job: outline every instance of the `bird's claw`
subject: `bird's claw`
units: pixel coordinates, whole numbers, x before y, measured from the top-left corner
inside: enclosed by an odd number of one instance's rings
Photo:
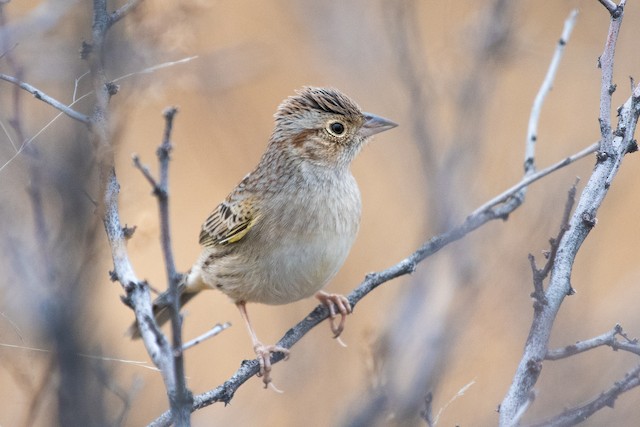
[[[290,354],[289,349],[275,345],[264,345],[258,342],[254,347],[255,352],[260,366],[260,370],[256,376],[261,377],[264,384],[264,388],[267,388],[270,384],[272,380],[270,374],[272,366],[271,361],[271,354],[273,353],[280,352],[284,354],[284,360],[288,359]],[[271,384],[277,392],[281,391]]]
[[[339,337],[344,329],[344,325],[348,314],[352,313],[352,308],[350,302],[345,296],[338,294],[330,294],[322,291],[315,294],[321,303],[328,307],[330,314],[330,326],[335,338]],[[337,312],[339,312],[341,317],[340,322],[336,326],[335,319],[337,316]]]

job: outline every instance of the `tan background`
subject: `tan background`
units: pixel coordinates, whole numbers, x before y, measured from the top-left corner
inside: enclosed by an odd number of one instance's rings
[[[111,78],[196,54],[198,60],[119,81],[121,93],[111,100],[118,125],[116,155],[121,186],[122,221],[139,228],[128,246],[137,274],[159,289],[164,287],[155,202],[144,179],[131,166],[131,153],[136,153],[156,171],[154,153],[161,138],[163,107],[178,105],[171,170],[171,215],[176,262],[185,271],[198,255],[197,235],[204,217],[257,162],[272,128],[272,115],[281,100],[303,85],[332,85],[351,95],[366,110],[395,120],[401,127],[377,137],[352,166],[363,195],[363,218],[359,237],[345,266],[328,289],[348,294],[368,272],[381,270],[404,258],[435,232],[425,228],[425,171],[411,132],[408,96],[402,85],[389,20],[398,4],[392,1],[193,1],[179,3],[164,1],[145,3],[131,19],[113,29],[120,55],[111,72]],[[476,382],[443,411],[439,425],[485,426],[497,424],[496,409],[511,382],[531,321],[531,277],[526,254],[539,255],[556,232],[567,191],[577,175],[587,180],[594,161],[590,157],[532,186],[524,205],[505,222],[493,222],[420,265],[418,273],[430,271],[429,288],[454,286],[440,269],[468,247],[471,259],[470,291],[456,282],[454,296],[465,292],[464,304],[454,306],[451,351],[443,366],[433,405],[436,413],[468,382]],[[455,196],[467,205],[451,222],[460,223],[469,211],[520,179],[528,114],[569,10],[578,6],[581,15],[541,118],[537,162],[542,168],[598,140],[599,71],[595,62],[603,47],[609,20],[605,9],[594,1],[522,1],[512,6],[509,20],[513,25],[508,54],[495,65],[495,84],[486,100],[486,123],[476,137],[484,140]],[[376,379],[371,369],[375,341],[390,324],[396,301],[408,281],[404,278],[385,284],[359,304],[343,336],[349,347],[343,348],[331,339],[328,325],[320,325],[294,347],[290,360],[274,367],[273,378],[284,394],[264,391],[256,378],[241,387],[228,407],[217,404],[193,414],[194,426],[255,425],[341,425]],[[635,258],[639,235],[636,155],[628,156],[577,259],[572,282],[578,293],[564,302],[551,337],[552,348],[600,334],[620,322],[632,337],[640,335],[638,270]],[[475,71],[467,69],[473,34],[486,2],[425,2],[417,7],[425,88],[429,87],[430,114],[445,151],[453,132],[471,118],[457,115],[453,98],[463,77]],[[250,342],[236,308],[220,293],[210,292],[186,307],[185,337],[194,337],[216,322],[230,321],[234,327],[186,353],[189,388],[198,394],[225,382],[243,359],[252,357]],[[526,419],[532,421],[585,401],[610,386],[638,362],[630,354],[601,349],[568,360],[544,363],[537,398]],[[64,100],[70,100],[74,79],[85,71],[77,55],[80,37],[87,37],[87,5],[76,4],[53,29],[21,40],[15,55],[27,65],[27,80]],[[108,281],[109,257],[102,231],[98,233],[97,276],[87,282],[90,305],[81,321],[90,333],[84,338],[89,352],[119,359],[148,360],[141,343],[128,341],[122,334],[134,316],[120,301],[121,287]],[[35,393],[20,378],[39,385],[47,368],[47,355],[29,349],[0,348],[0,426],[24,424]],[[159,374],[122,362],[105,362],[122,389],[138,388],[126,425],[144,425],[168,407]],[[637,2],[629,0],[616,57],[614,107],[628,96],[628,76],[639,74],[638,35],[640,14]],[[0,311],[0,342],[41,348],[36,325],[29,325],[30,314],[12,299],[21,285],[20,275],[8,277]],[[310,299],[283,307],[249,306],[258,334],[264,342],[273,342],[316,305]],[[28,186],[23,164],[18,158],[0,173],[0,189],[15,216],[28,209],[27,200],[14,195]],[[637,391],[632,391],[584,425],[634,425],[640,414]],[[26,96],[29,132],[36,133],[55,113]],[[35,425],[51,425],[55,412],[54,387],[44,389]],[[37,2],[17,2],[8,8],[10,22],[18,22],[37,6]],[[122,409],[121,401],[107,392],[108,405],[114,413]],[[12,154],[0,134],[3,164]],[[49,138],[35,141],[44,147],[57,142],[52,129]],[[420,310],[439,310],[431,301],[423,301]],[[421,364],[421,354],[409,354],[409,364]],[[0,72],[9,72],[0,59]],[[450,269],[468,268],[452,263]]]

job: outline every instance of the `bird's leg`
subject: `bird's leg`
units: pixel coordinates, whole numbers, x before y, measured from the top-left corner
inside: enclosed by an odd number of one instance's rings
[[[348,300],[345,296],[337,294],[330,294],[323,291],[319,291],[315,295],[317,299],[329,309],[330,313],[330,325],[331,329],[334,334],[334,338],[338,338],[344,329],[344,327],[346,316],[352,312],[351,306]],[[335,324],[335,317],[337,316],[336,307],[340,313],[341,319],[338,325]]]
[[[236,303],[237,306],[244,320],[252,340],[254,350],[260,365],[260,371],[257,375],[263,377],[263,382],[266,389],[271,381],[270,373],[271,371],[271,353],[278,352],[282,352],[285,357],[285,361],[289,356],[289,350],[283,347],[275,345],[264,345],[258,339],[250,321],[246,308],[246,303],[242,301]]]

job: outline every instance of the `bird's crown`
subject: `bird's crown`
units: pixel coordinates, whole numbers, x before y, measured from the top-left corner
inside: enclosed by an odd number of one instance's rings
[[[321,112],[346,116],[361,116],[362,112],[357,104],[343,93],[333,88],[324,88],[308,86],[296,91],[296,95],[289,97],[282,102],[275,115],[276,121],[286,120],[291,116],[298,116],[302,113],[312,111]]]

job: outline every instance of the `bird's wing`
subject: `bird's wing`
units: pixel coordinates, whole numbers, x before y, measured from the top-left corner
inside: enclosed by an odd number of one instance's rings
[[[256,212],[254,199],[250,197],[234,197],[230,196],[215,209],[209,216],[203,225],[200,235],[199,242],[201,245],[211,247],[217,245],[223,245],[236,242],[242,239],[255,224],[260,217]]]

